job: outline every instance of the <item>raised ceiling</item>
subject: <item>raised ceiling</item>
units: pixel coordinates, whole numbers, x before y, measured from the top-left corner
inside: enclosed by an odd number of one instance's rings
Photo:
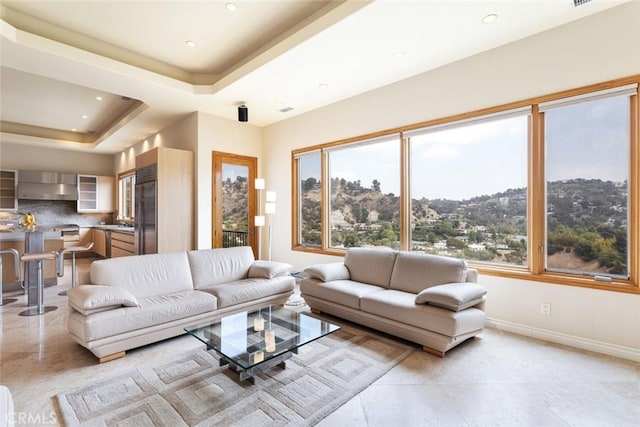
[[[619,5],[630,0],[596,0],[575,8],[572,0],[472,1],[451,0],[399,1],[233,1],[237,10],[229,11],[225,1],[4,1],[0,1],[1,141],[107,153],[116,153],[195,110],[236,120],[238,103],[244,102],[249,108],[249,125],[265,126],[552,28]],[[489,14],[497,14],[497,20],[487,25],[482,19]],[[186,41],[196,42],[196,47],[187,46]]]

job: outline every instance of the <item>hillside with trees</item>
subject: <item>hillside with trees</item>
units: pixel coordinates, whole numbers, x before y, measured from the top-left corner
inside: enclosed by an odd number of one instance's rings
[[[412,250],[482,261],[523,265],[527,264],[527,189],[520,188],[464,200],[432,199],[412,199]],[[592,272],[625,275],[627,270],[627,234],[626,183],[576,179],[548,183],[548,267],[554,269],[575,269]],[[333,178],[331,184],[331,247],[378,246],[399,247],[399,221],[400,197],[392,193],[382,194],[380,182],[375,179],[368,188],[359,181],[350,181],[340,178]],[[321,186],[313,177],[302,182],[302,240],[307,244],[320,244],[320,208]]]

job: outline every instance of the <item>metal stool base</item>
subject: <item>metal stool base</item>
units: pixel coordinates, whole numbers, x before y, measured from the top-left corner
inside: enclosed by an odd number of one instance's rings
[[[0,302],[0,306],[3,306],[17,301],[18,300],[14,298],[10,298],[8,299],[3,299],[1,303]]]
[[[43,307],[43,313],[39,313],[38,307],[32,307],[17,314],[20,316],[35,316],[56,310],[59,307],[55,306],[47,306]]]

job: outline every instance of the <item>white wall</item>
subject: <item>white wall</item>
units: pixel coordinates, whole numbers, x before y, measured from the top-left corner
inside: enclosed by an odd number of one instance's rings
[[[196,210],[197,214],[196,223],[196,248],[201,249],[212,248],[212,152],[217,151],[230,153],[258,158],[258,177],[262,174],[261,156],[262,152],[262,131],[259,127],[199,112],[197,114],[198,140],[196,156]]]
[[[278,193],[278,209],[274,224],[273,259],[289,262],[300,268],[313,263],[340,259],[291,250],[291,150],[298,148],[489,107],[640,73],[640,2],[631,2],[604,12],[478,55],[397,83],[267,127],[263,132],[265,177]],[[640,296],[574,287],[482,276],[481,281],[489,287],[488,316],[495,320],[495,325],[524,333],[532,333],[552,339],[640,360]],[[543,317],[539,312],[541,302],[552,304],[552,315]]]
[[[163,147],[187,150],[195,152],[197,145],[197,113],[192,113],[168,126],[148,138],[137,143],[121,153],[114,156],[114,163],[115,175],[122,172],[135,169],[135,157],[140,154],[157,147]]]
[[[89,153],[70,150],[53,149],[5,142],[0,142],[0,168],[14,170],[32,170],[108,176],[114,176],[113,155]]]

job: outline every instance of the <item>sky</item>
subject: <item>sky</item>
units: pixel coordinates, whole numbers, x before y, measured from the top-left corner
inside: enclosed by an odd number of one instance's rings
[[[527,186],[527,144],[528,118],[524,115],[426,133],[411,137],[412,198],[443,198],[459,200],[502,192],[511,188],[522,188]],[[579,178],[624,181],[629,173],[628,96],[619,96],[550,110],[546,113],[547,133],[545,137],[547,146],[547,180],[552,181]],[[330,152],[330,175],[351,181],[359,179],[364,187],[370,187],[374,179],[381,181],[381,192],[399,194],[400,182],[399,162],[400,147],[395,135],[384,142]],[[306,176],[320,177],[320,163],[316,157],[301,159],[301,169]]]

